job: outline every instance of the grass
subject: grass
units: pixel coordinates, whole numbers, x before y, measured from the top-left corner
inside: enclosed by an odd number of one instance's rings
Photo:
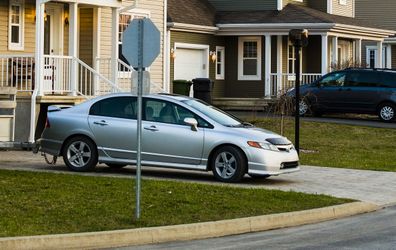
[[[328,196],[258,189],[234,188],[229,186],[209,185],[164,181],[142,180],[142,216],[139,222],[133,220],[135,199],[134,179],[127,179],[100,177],[92,177],[62,174],[24,172],[0,170],[0,233],[0,237],[52,234],[137,228],[221,220],[310,209],[346,203],[352,200],[334,198]]]
[[[396,133],[395,129],[376,128],[315,122],[301,121],[300,138],[300,149],[306,149],[302,151],[300,156],[302,164],[307,165],[345,168],[369,170],[384,171],[391,171],[396,172]],[[262,127],[280,133],[280,118],[266,118],[252,121],[257,126]],[[285,119],[285,134],[290,140],[294,141],[294,119]]]

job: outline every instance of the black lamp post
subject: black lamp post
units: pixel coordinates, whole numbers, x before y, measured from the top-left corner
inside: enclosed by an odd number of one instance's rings
[[[295,113],[295,146],[299,155],[300,149],[300,112],[300,70],[301,66],[300,62],[301,54],[301,48],[308,46],[308,31],[305,29],[294,29],[289,32],[289,39],[293,44],[295,48],[296,57],[295,66],[296,75],[295,84],[295,106],[296,104]]]

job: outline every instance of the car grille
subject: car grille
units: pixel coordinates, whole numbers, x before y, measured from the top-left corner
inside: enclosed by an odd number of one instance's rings
[[[283,162],[281,165],[281,169],[285,169],[296,168],[299,166],[299,162],[297,161],[293,161],[295,162]]]

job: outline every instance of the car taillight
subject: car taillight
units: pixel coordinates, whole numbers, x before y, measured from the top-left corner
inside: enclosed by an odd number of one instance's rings
[[[49,120],[50,119],[46,118],[45,128],[50,128],[50,125]]]

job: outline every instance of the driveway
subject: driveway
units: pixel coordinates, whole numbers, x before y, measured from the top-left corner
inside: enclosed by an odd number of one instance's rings
[[[307,166],[302,166],[302,171],[291,174],[279,176],[275,176],[265,180],[256,180],[246,177],[241,183],[232,185],[241,187],[252,188],[256,188],[275,189],[287,191],[293,190],[293,191],[316,194],[324,194],[338,197],[349,198],[374,203],[382,206],[396,204],[396,172],[390,172],[369,171]],[[100,165],[95,172],[87,173],[77,173],[68,171],[62,159],[58,159],[57,166],[51,166],[45,163],[44,158],[39,155],[35,155],[28,151],[0,151],[0,169],[21,170],[74,174],[96,176],[102,176],[122,178],[133,178],[135,173],[135,168],[131,166],[118,170],[111,170],[104,165]],[[146,167],[142,172],[143,178],[158,179],[167,179],[188,182],[196,182],[205,183],[213,185],[230,185],[216,182],[211,173]]]

